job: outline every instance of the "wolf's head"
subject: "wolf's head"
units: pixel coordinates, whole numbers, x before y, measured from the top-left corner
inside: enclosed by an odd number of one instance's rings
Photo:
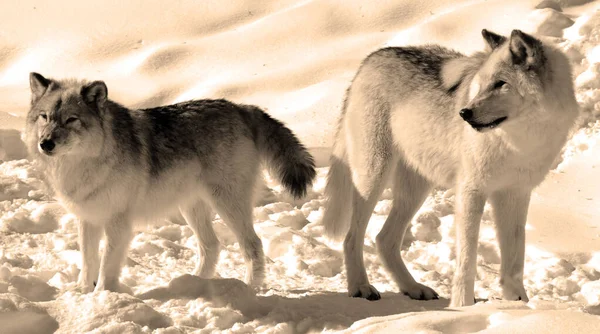
[[[54,157],[71,154],[95,155],[103,143],[102,120],[102,112],[103,106],[107,100],[107,88],[104,82],[96,81],[89,83],[85,83],[74,81],[57,81],[48,79],[37,73],[30,73],[31,107],[27,117],[28,141],[30,151],[36,150],[45,155]]]
[[[494,33],[484,29],[482,33],[489,52],[477,68],[473,70],[474,74],[466,88],[466,101],[463,101],[459,111],[460,117],[475,129],[481,132],[494,128],[504,123],[513,121],[532,111],[539,109],[534,106],[542,99],[544,78],[547,65],[547,61],[542,43],[537,39],[518,30],[513,30],[509,38]]]

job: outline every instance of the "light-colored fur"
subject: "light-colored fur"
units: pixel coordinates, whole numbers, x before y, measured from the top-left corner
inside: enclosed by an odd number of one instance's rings
[[[264,277],[264,258],[261,241],[254,231],[252,218],[253,190],[260,161],[253,143],[249,141],[237,147],[230,157],[225,170],[213,176],[227,185],[222,193],[216,194],[201,179],[205,174],[197,165],[181,165],[168,175],[153,182],[133,167],[119,165],[115,162],[106,162],[85,166],[85,162],[78,159],[68,159],[51,170],[55,171],[54,189],[59,189],[56,196],[62,204],[80,220],[79,241],[84,258],[79,284],[85,292],[93,289],[93,282],[97,280],[96,290],[119,291],[118,280],[122,263],[125,258],[132,235],[132,223],[146,224],[163,219],[178,209],[196,236],[199,259],[193,274],[210,279],[214,274],[220,250],[220,245],[212,226],[214,215],[213,207],[236,236],[248,262],[245,280],[250,286],[260,286]],[[101,263],[97,247],[104,231],[106,239],[105,249]],[[76,189],[76,196],[61,194],[62,189]],[[90,197],[90,191],[100,192]],[[114,173],[115,168],[121,172]]]
[[[365,60],[349,88],[334,147],[331,167],[325,192],[328,200],[323,220],[326,234],[335,239],[343,238],[349,295],[375,300],[381,296],[369,283],[362,255],[366,226],[386,181],[391,177],[393,184],[393,208],[376,240],[379,257],[403,293],[417,299],[437,299],[435,291],[415,281],[401,258],[399,249],[407,227],[433,186],[455,188],[456,269],[452,287],[451,306],[473,305],[479,226],[486,199],[491,203],[501,252],[500,281],[504,298],[512,300],[529,300],[523,285],[526,216],[532,189],[542,182],[558,156],[578,113],[568,58],[557,49],[519,31],[506,38],[483,30],[489,50],[468,57],[442,47],[389,48],[376,51]],[[472,112],[471,124],[462,119],[458,112],[466,108]],[[479,128],[480,124],[489,124],[503,117],[507,119],[498,125]]]

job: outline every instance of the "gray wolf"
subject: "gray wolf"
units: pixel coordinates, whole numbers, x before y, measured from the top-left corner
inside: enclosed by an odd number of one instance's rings
[[[325,193],[327,201],[323,219],[326,234],[335,240],[346,236],[343,245],[349,295],[374,300],[380,299],[380,294],[369,282],[363,261],[362,252],[366,227],[385,182],[392,178],[393,207],[376,239],[378,255],[402,292],[415,299],[437,299],[438,293],[415,281],[401,258],[399,249],[407,227],[433,187],[451,188],[455,189],[456,268],[452,286],[451,306],[473,305],[479,227],[485,202],[489,200],[492,207],[501,254],[500,282],[504,299],[529,301],[523,283],[526,219],[531,191],[542,182],[560,153],[578,114],[569,61],[558,49],[518,30],[513,30],[509,38],[483,29],[486,50],[469,56],[435,45],[384,48],[374,52],[365,59],[348,89],[335,140]]]
[[[259,168],[263,160],[287,190],[296,197],[304,197],[316,174],[312,157],[289,129],[257,107],[237,104],[224,100],[197,100],[142,110],[130,110],[108,99],[107,85],[101,81],[53,80],[36,73],[30,73],[31,107],[26,120],[26,143],[30,153],[45,175],[48,183],[61,203],[80,220],[79,241],[83,260],[78,285],[85,293],[94,290],[128,291],[118,280],[131,238],[134,222],[150,222],[181,213],[197,238],[199,261],[194,273],[205,278],[213,276],[219,253],[219,242],[212,227],[213,209],[237,237],[247,265],[246,282],[252,286],[261,286],[264,276],[264,255],[261,241],[255,232],[252,217],[254,185],[261,174]],[[104,233],[106,240],[104,252],[99,260],[99,242]]]

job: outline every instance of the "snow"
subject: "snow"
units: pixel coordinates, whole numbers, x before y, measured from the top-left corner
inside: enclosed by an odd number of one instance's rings
[[[44,308],[31,302],[24,298],[15,294],[9,293],[4,293],[0,295],[0,324],[2,324],[2,332],[9,334],[31,334],[43,332],[50,333],[56,330],[60,326],[54,318],[50,316]]]
[[[549,310],[537,311],[512,302],[513,303],[500,303],[491,307],[487,305],[476,305],[469,309],[461,310],[457,312],[438,311],[410,313],[382,318],[372,318],[357,322],[346,331],[346,333],[361,333],[392,332],[401,328],[403,332],[434,333],[539,333],[592,333],[596,332],[600,323],[598,316],[566,310]]]
[[[600,2],[579,0],[550,2],[509,0],[467,1],[303,1],[179,1],[166,8],[163,1],[45,2],[25,0],[0,5],[0,188],[0,333],[208,333],[383,332],[592,333],[600,327],[600,183],[596,166],[600,165],[600,56]],[[516,28],[545,35],[559,45],[571,58],[582,116],[556,167],[532,197],[527,230],[525,285],[530,303],[501,301],[498,275],[500,258],[489,207],[483,212],[475,292],[479,302],[471,307],[448,309],[451,281],[454,271],[453,190],[434,190],[415,218],[402,246],[402,255],[416,280],[435,289],[442,298],[435,301],[414,301],[399,293],[377,257],[374,240],[391,208],[391,193],[386,189],[376,207],[366,235],[364,259],[372,283],[382,294],[382,300],[375,302],[347,297],[341,245],[322,238],[323,195],[329,152],[344,93],[361,60],[371,51],[386,45],[438,43],[468,52],[484,47],[480,34],[482,27],[505,34]],[[27,75],[31,70],[58,77],[82,77],[106,80],[110,97],[129,106],[143,107],[201,97],[225,97],[238,102],[259,104],[291,127],[310,148],[320,168],[312,190],[303,200],[294,200],[269,179],[254,210],[255,226],[267,254],[266,288],[254,292],[242,282],[246,267],[233,233],[216,217],[214,224],[222,249],[215,279],[205,279],[190,275],[196,264],[196,242],[190,229],[176,216],[167,222],[142,228],[134,237],[121,278],[132,294],[108,292],[80,294],[75,287],[81,264],[75,218],[54,201],[34,165],[27,158],[20,131],[30,102]]]

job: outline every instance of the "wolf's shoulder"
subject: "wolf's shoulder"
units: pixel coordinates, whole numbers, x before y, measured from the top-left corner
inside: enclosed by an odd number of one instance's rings
[[[378,72],[391,72],[395,75],[401,75],[406,76],[408,72],[420,78],[441,82],[440,73],[444,64],[449,60],[464,57],[463,53],[435,44],[428,45],[393,47],[388,47],[382,48],[372,53],[366,57],[361,66],[361,70],[365,71],[374,70]]]
[[[425,63],[438,62],[445,59],[462,57],[465,55],[455,50],[436,44],[424,44],[426,45],[408,46],[395,46],[385,47],[377,50],[368,55],[366,59],[367,60],[374,58],[393,58],[401,60],[405,60],[414,63]]]

